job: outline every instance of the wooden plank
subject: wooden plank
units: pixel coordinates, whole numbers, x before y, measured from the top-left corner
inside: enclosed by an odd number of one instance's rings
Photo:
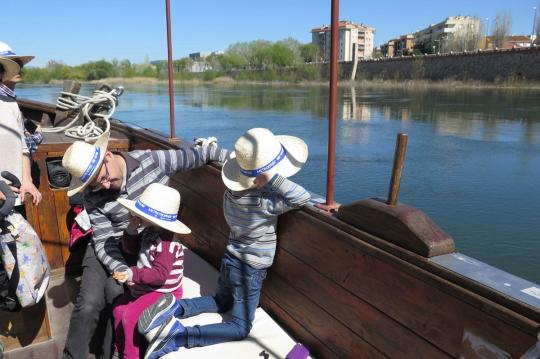
[[[319,273],[308,264],[301,261],[281,248],[276,255],[276,259],[270,271],[279,275],[293,287],[309,298],[316,304],[327,311],[331,315],[386,355],[390,357],[413,358],[440,358],[449,357],[449,354],[442,351],[406,327],[395,321],[384,313],[378,310]]]
[[[70,238],[70,232],[67,226],[67,215],[70,209],[69,201],[66,190],[55,190],[51,192],[53,192],[55,208],[57,214],[56,218],[59,237],[59,240],[61,244],[61,248],[63,261],[64,267],[69,258],[70,253],[68,247],[69,242]]]
[[[335,214],[329,214],[314,207],[304,207],[302,211],[319,220],[347,233],[365,243],[377,248],[382,251],[372,250],[373,253],[379,252],[380,257],[399,259],[408,264],[401,266],[403,270],[416,275],[422,275],[424,280],[437,285],[442,281],[452,282],[453,286],[445,285],[444,290],[450,291],[453,295],[490,314],[503,317],[507,321],[527,331],[530,325],[524,324],[523,317],[540,323],[540,310],[516,299],[438,265],[421,256],[392,243],[361,230],[338,219]],[[501,312],[501,306],[508,308]],[[493,305],[485,299],[497,304]]]
[[[317,357],[324,358],[338,358],[338,356],[330,350],[327,346],[311,333],[292,317],[275,302],[263,293],[261,293],[260,306],[271,315],[273,319],[277,321],[289,334],[293,335],[293,339],[297,340],[307,347],[311,354],[317,354]]]
[[[51,338],[48,316],[45,300],[41,300],[37,305],[23,309],[19,312],[3,312],[0,316],[0,338],[4,343],[7,351],[37,343],[43,342]]]
[[[57,216],[54,199],[54,195],[48,184],[47,171],[45,161],[46,153],[36,153],[32,156],[39,169],[39,186],[38,188],[42,195],[42,201],[37,208],[36,214],[33,214],[33,221],[37,213],[37,226],[39,230],[38,234],[44,246],[51,268],[58,268],[63,266],[62,251],[62,243],[60,240],[58,227],[56,219]]]
[[[64,153],[67,148],[74,142],[78,140],[76,139],[65,136],[63,133],[44,133],[44,139],[42,143],[38,148],[36,153],[51,152],[57,152]],[[109,138],[108,147],[110,149],[118,149],[127,150],[129,147],[129,139],[123,134],[119,132],[112,132],[110,140]]]
[[[314,268],[319,268],[320,273],[408,328],[451,355],[457,355],[464,330],[473,327],[475,333],[491,343],[496,343],[512,355],[519,356],[534,342],[535,337],[520,330],[497,318],[487,314],[410,274],[403,271],[402,265],[386,261],[371,254],[374,249],[332,226],[316,223],[304,213],[297,213],[280,218],[279,235],[281,247],[305,263],[312,263]],[[340,260],[328,260],[328,253]],[[441,281],[441,287],[446,284]]]
[[[178,182],[180,190],[184,188],[188,188],[203,197],[205,201],[216,205],[221,208],[223,204],[223,195],[226,189],[225,185],[223,183],[219,170],[212,166],[204,166],[200,168],[179,174],[173,177],[173,180]]]
[[[315,337],[340,358],[381,358],[385,357],[381,352],[357,335],[311,301],[312,299],[303,295],[277,275],[274,274],[267,277],[263,286],[263,293],[275,302],[301,325],[305,328]]]

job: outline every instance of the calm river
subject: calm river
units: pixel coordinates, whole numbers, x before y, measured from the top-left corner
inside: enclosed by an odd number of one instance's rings
[[[397,132],[409,134],[407,157],[401,186],[400,201],[423,210],[454,238],[459,251],[540,284],[540,189],[540,92],[526,91],[480,90],[428,91],[366,90],[342,87],[339,91],[338,108],[335,198],[342,204],[368,197],[386,197],[388,189]],[[293,179],[316,193],[325,195],[328,93],[325,87],[218,86],[185,85],[176,87],[175,107],[177,136],[187,138],[215,135],[222,145],[231,148],[236,138],[247,129],[254,127],[267,127],[277,134],[288,134],[302,137],[309,146],[310,154],[307,166]],[[127,86],[115,116],[127,122],[168,133],[168,93],[165,85]],[[46,86],[23,85],[18,88],[19,97],[54,103],[61,86]],[[82,94],[89,95],[90,91],[84,87]]]

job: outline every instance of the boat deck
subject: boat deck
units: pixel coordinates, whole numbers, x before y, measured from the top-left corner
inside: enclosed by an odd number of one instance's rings
[[[218,357],[227,359],[256,358],[260,356],[267,358],[284,358],[296,343],[262,308],[257,308],[253,329],[245,341],[225,343],[202,348],[182,349],[175,353],[168,354],[165,358],[205,358]],[[46,298],[52,338],[42,343],[10,351],[5,354],[5,359],[37,358],[44,359],[53,359],[61,357],[67,335],[70,317],[80,284],[80,276],[66,275],[63,269],[58,269],[53,271]],[[185,252],[184,297],[189,298],[213,294],[217,285],[218,271],[193,252],[186,248]],[[218,323],[228,318],[219,314],[204,313],[198,316],[181,320],[186,325]],[[92,354],[89,358],[95,358]]]

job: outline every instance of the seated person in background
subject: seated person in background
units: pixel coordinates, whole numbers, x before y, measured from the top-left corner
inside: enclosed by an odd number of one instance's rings
[[[63,358],[87,358],[90,350],[90,343],[99,324],[103,324],[100,319],[110,319],[112,304],[116,298],[124,293],[124,288],[111,277],[111,273],[128,271],[129,266],[120,244],[130,218],[129,211],[118,202],[119,197],[136,201],[150,184],[155,183],[168,184],[170,175],[200,167],[211,161],[222,161],[226,158],[228,151],[218,148],[216,138],[201,140],[193,147],[174,150],[139,150],[128,152],[107,152],[108,133],[98,139],[94,145],[80,141],[75,142],[67,149],[61,164],[72,174],[72,184],[67,194],[71,196],[83,190],[83,204],[89,216],[92,230],[92,239],[83,258],[83,271],[80,289],[71,316]],[[107,323],[103,338],[98,339],[103,357],[110,358],[113,341],[112,323]]]
[[[22,188],[18,189],[12,186],[13,191],[20,194],[16,205],[20,205],[24,200],[25,194],[28,193],[32,196],[34,205],[38,205],[41,200],[41,194],[33,183],[31,172],[31,166],[30,153],[25,141],[23,117],[16,101],[16,96],[14,92],[15,85],[22,80],[20,72],[21,67],[32,58],[28,56],[18,57],[11,51],[5,50],[5,44],[0,42],[0,152],[0,171],[6,170],[10,172],[20,179]]]
[[[206,296],[190,299],[177,300],[173,295],[166,294],[142,313],[138,325],[139,330],[150,342],[144,359],[155,359],[184,346],[188,348],[209,345],[246,338],[250,332],[256,309],[259,303],[260,293],[267,269],[272,264],[276,248],[276,228],[278,216],[290,210],[307,204],[311,196],[305,189],[286,178],[297,173],[307,160],[307,146],[301,139],[290,136],[275,136],[267,129],[255,128],[248,131],[235,142],[235,151],[223,166],[222,179],[228,188],[224,195],[223,206],[225,218],[230,228],[229,242],[222,260],[217,292],[214,296]],[[228,322],[200,326],[184,327],[177,318],[184,318],[207,312],[222,313],[231,310],[232,319]]]
[[[185,234],[191,233],[190,229],[177,219],[180,203],[180,193],[176,190],[159,183],[155,183],[148,186],[137,201],[119,198],[118,202],[124,207],[129,210],[132,217],[126,229],[122,244],[125,252],[140,255],[136,266],[129,267],[127,270],[113,273],[113,277],[120,283],[127,283],[129,289],[135,291],[135,295],[126,293],[117,299],[113,306],[113,312],[115,331],[115,353],[112,358],[139,359],[139,345],[141,336],[136,329],[139,316],[143,311],[165,293],[171,293],[177,300],[182,298],[183,261],[184,257],[183,247],[180,241],[174,239],[174,233]],[[152,290],[137,297],[137,286],[146,286]]]

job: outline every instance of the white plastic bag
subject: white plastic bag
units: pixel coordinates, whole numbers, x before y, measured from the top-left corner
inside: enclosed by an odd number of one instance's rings
[[[30,224],[26,221],[22,215],[18,213],[11,213],[6,217],[6,221],[11,225],[8,226],[9,232],[0,233],[0,244],[2,249],[1,253],[5,268],[9,278],[17,281],[16,294],[21,307],[27,307],[37,304],[43,296],[48,286],[50,275],[50,268],[45,251],[37,234]],[[16,259],[11,250],[15,249]]]

